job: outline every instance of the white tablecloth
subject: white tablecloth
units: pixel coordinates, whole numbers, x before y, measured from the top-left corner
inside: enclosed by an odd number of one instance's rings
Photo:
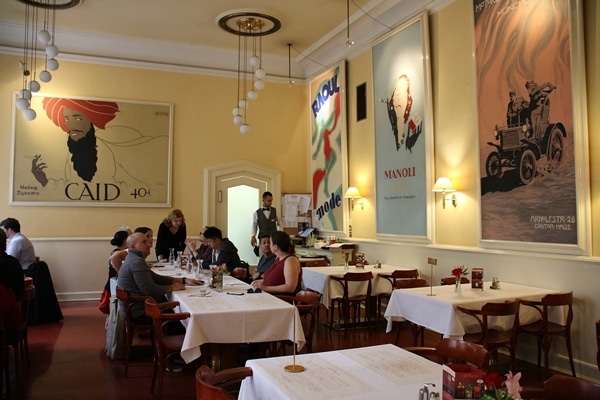
[[[500,289],[496,290],[489,289],[490,283],[484,283],[484,290],[472,289],[470,284],[462,284],[462,293],[454,293],[454,285],[440,286],[433,287],[434,296],[429,296],[430,288],[398,289],[393,292],[384,315],[388,321],[387,332],[391,331],[393,321],[405,319],[432,330],[442,333],[445,337],[462,338],[465,333],[477,332],[479,327],[474,318],[456,310],[457,305],[475,309],[479,309],[486,303],[519,299],[540,300],[544,295],[559,292],[555,290],[521,285],[502,282]],[[529,323],[539,319],[539,314],[529,307],[521,306],[519,319],[521,324]],[[492,325],[506,330],[512,323],[512,318],[500,317],[491,320]],[[551,316],[557,321],[565,320],[559,313]]]
[[[188,363],[201,356],[200,344],[209,343],[254,343],[284,340],[296,341],[300,350],[304,345],[305,339],[300,318],[296,307],[277,298],[267,293],[253,294],[246,294],[247,290],[250,286],[243,282],[229,276],[224,276],[224,288],[222,293],[213,292],[207,297],[198,297],[199,287],[195,286],[187,286],[185,291],[176,291],[172,293],[172,299],[180,302],[180,311],[191,313],[190,319],[182,322],[186,328],[186,332],[181,354],[182,358]],[[226,294],[232,292],[245,293],[241,295]]]
[[[316,267],[307,267],[303,268],[303,283],[305,287],[321,293],[321,302],[325,307],[329,307],[331,298],[343,297],[343,286],[335,280],[329,279],[332,275],[341,277],[347,272],[358,272],[371,271],[374,277],[372,281],[372,295],[377,295],[383,293],[389,293],[392,289],[391,283],[387,279],[379,277],[379,274],[390,274],[395,270],[408,270],[414,268],[401,267],[383,264],[381,269],[377,269],[370,265],[365,266],[364,269],[359,269],[351,265],[348,270],[344,270],[344,266]],[[349,287],[351,297],[353,294],[366,291],[366,283],[352,282]]]
[[[363,399],[417,399],[419,391],[425,383],[433,382],[437,386],[433,389],[441,393],[442,369],[440,365],[390,344],[321,353],[304,354],[296,356],[296,364],[304,366],[306,370],[299,373],[285,372],[284,367],[293,363],[292,356],[251,360],[245,364],[253,369],[253,375],[243,380],[239,396],[239,400],[281,400],[292,399],[296,400]]]

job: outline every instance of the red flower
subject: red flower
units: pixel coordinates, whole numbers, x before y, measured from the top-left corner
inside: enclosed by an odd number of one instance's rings
[[[486,374],[483,378],[484,383],[486,388],[488,388],[488,389],[493,387],[497,388],[501,388],[504,382],[504,378],[503,376],[498,374],[499,373],[489,373],[491,374]]]
[[[452,275],[457,278],[461,276],[469,274],[468,273],[468,268],[466,268],[463,266],[459,267],[454,267],[451,272]]]

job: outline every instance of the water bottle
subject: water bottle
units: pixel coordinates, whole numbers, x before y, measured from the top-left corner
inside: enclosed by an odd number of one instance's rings
[[[169,259],[168,260],[169,264],[173,265],[175,261],[175,252],[174,248],[170,248],[169,251],[170,251],[169,255]]]

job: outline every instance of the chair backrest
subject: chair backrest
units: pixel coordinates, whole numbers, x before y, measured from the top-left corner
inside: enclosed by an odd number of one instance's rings
[[[392,278],[397,279],[403,279],[418,278],[419,276],[419,270],[417,269],[412,269],[408,270],[394,270],[391,274]]]
[[[454,285],[456,282],[456,277],[452,276],[451,277],[447,277],[441,278],[441,285]],[[463,276],[461,276],[461,284],[471,283],[470,282],[470,281],[467,277]]]
[[[189,318],[190,314],[189,312],[175,313],[164,313],[163,310],[172,309],[180,304],[178,301],[174,301],[159,303],[158,304],[154,298],[150,297],[145,300],[145,311],[146,315],[152,318],[152,329],[155,340],[155,346],[162,346],[162,340],[165,335],[166,326],[172,323],[180,323],[177,322]]]
[[[471,364],[484,371],[487,371],[489,363],[489,352],[483,346],[473,343],[465,341],[446,338],[441,340],[435,347],[438,354],[454,362],[465,362]]]
[[[424,279],[418,278],[416,279],[402,279],[396,280],[395,287],[395,289],[403,289],[421,287],[426,287],[428,282]]]
[[[570,400],[574,399],[581,400],[585,400],[600,399],[600,384],[599,384],[583,379],[565,375],[554,375],[544,382],[544,398],[548,400]]]
[[[372,284],[371,280],[373,279],[373,275],[371,271],[366,271],[364,272],[348,272],[344,274],[343,278],[344,284],[343,282],[344,290],[344,297],[348,297],[349,290],[349,282],[368,282],[367,287],[366,293],[364,295],[370,298],[372,289]]]
[[[123,301],[125,305],[125,318],[127,322],[133,324],[131,321],[131,313],[132,309],[136,303],[144,303],[148,299],[152,297],[148,296],[130,296],[128,292],[124,289],[117,286],[116,291],[117,299]]]
[[[27,287],[26,286],[23,296],[21,300],[21,310],[24,320],[25,324],[27,324],[29,318],[31,303],[35,296],[35,285],[31,285]]]
[[[327,260],[314,260],[312,261],[307,261],[303,263],[305,266],[306,267],[325,267],[330,265],[329,261]]]
[[[216,373],[211,368],[206,365],[202,365],[196,372],[196,400],[229,400],[237,398],[228,393],[224,388],[241,381],[247,377],[252,376],[252,369],[248,367],[241,367],[222,370]]]
[[[541,304],[543,308],[543,318],[546,323],[548,320],[548,312],[550,307],[567,307],[567,315],[566,320],[564,326],[569,328],[573,319],[572,300],[573,302],[573,292],[572,292],[558,293],[545,295],[541,300]]]

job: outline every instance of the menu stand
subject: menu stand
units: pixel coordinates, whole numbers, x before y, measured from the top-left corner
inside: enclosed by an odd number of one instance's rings
[[[296,322],[295,315],[294,314],[293,323],[293,364],[284,366],[284,370],[287,372],[294,373],[302,372],[305,371],[305,367],[296,364],[296,325],[295,320]],[[296,308],[295,304],[295,300],[293,303],[294,307],[295,308]]]

